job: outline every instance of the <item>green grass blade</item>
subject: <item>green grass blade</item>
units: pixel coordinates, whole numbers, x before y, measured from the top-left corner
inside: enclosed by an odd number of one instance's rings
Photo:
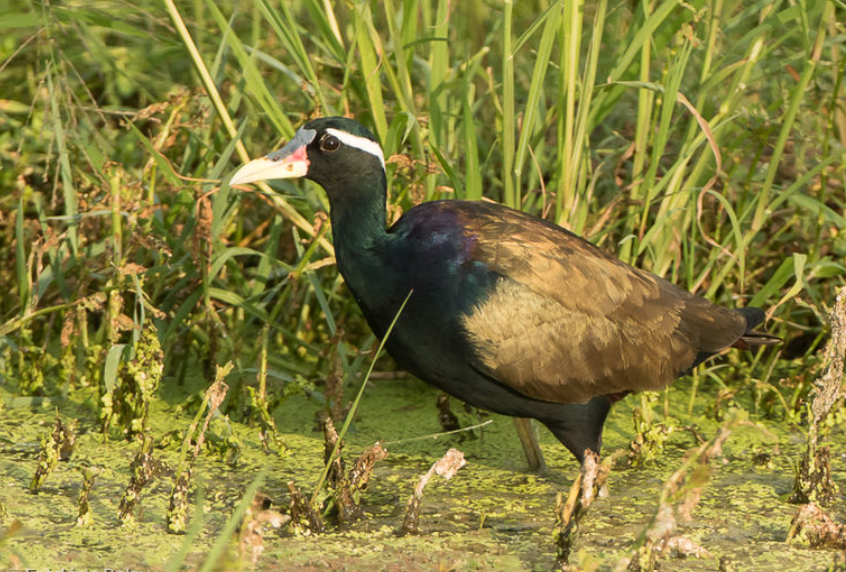
[[[313,503],[316,501],[324,484],[333,460],[337,454],[340,445],[356,412],[366,386],[376,364],[395,325],[406,305],[414,291],[410,291],[399,308],[384,335],[375,354],[368,370],[360,386],[355,398],[345,419],[332,452],[328,457],[328,461],[315,486],[311,501]]]
[[[382,86],[380,74],[380,62],[376,55],[382,53],[379,37],[373,27],[372,17],[368,3],[364,2],[356,7],[354,13],[354,22],[356,37],[356,42],[360,59],[361,70],[364,80],[368,97],[367,104],[376,129],[376,134],[380,140],[385,140],[388,130],[388,122],[382,92]]]
[[[437,9],[430,42],[428,91],[429,128],[429,141],[431,146],[437,149],[442,155],[446,155],[446,115],[448,111],[448,91],[445,84],[447,72],[449,65],[448,34],[450,18],[449,13],[450,0],[437,0]]]
[[[615,59],[615,65],[609,73],[607,83],[611,84],[622,79],[634,59],[641,51],[645,43],[651,40],[652,36],[658,28],[674,11],[681,0],[668,0],[660,5],[655,11],[648,16],[626,47],[623,53]],[[594,105],[590,113],[588,121],[589,128],[593,129],[602,115],[607,112],[607,106],[611,92],[607,90],[603,90],[596,96]]]
[[[474,119],[473,104],[474,88],[467,78],[473,75],[469,73],[464,76],[464,95],[462,99],[463,141],[465,156],[465,178],[462,198],[470,200],[481,200],[483,191],[483,179],[480,170],[477,127]]]
[[[308,12],[312,22],[318,31],[318,37],[322,38],[328,46],[329,51],[337,62],[344,62],[346,55],[346,49],[344,45],[344,41],[340,30],[332,3],[328,0],[324,0],[319,5],[317,0],[305,0],[304,4]]]
[[[46,76],[52,114],[54,134],[58,149],[60,173],[62,181],[62,186],[65,214],[69,218],[68,233],[68,239],[74,258],[78,255],[79,242],[76,218],[78,214],[78,205],[77,196],[67,143],[67,137],[62,120],[59,103],[59,93],[53,82],[53,74],[49,71]]]
[[[255,58],[250,56],[248,52],[235,33],[231,30],[228,22],[213,0],[206,0],[207,9],[217,24],[225,41],[232,51],[239,63],[239,76],[246,84],[247,92],[253,95],[268,118],[274,125],[277,132],[287,137],[293,136],[295,130],[291,122],[279,105],[279,99],[271,93],[260,72],[256,65]]]
[[[20,312],[22,316],[27,314],[30,310],[31,290],[30,277],[28,272],[27,255],[25,245],[26,243],[25,238],[23,221],[25,216],[23,202],[22,198],[18,200],[18,206],[15,219],[15,252],[17,284],[19,296]]]
[[[793,90],[789,106],[782,122],[778,138],[774,147],[765,179],[758,196],[758,200],[751,228],[756,231],[762,228],[766,219],[769,203],[769,198],[775,179],[780,167],[780,161],[786,144],[790,135],[801,104],[804,100],[807,88],[813,78],[821,57],[830,17],[834,9],[834,4],[830,2],[825,2],[825,7],[819,25],[814,45],[797,84]]]
[[[535,22],[544,21],[543,32],[537,50],[537,54],[528,93],[528,97],[517,147],[514,166],[515,177],[519,181],[522,174],[530,139],[537,127],[537,118],[540,100],[546,83],[546,73],[562,14],[564,3],[561,1],[556,3]]]
[[[521,203],[514,176],[516,120],[515,115],[515,94],[514,57],[512,45],[513,0],[505,0],[504,7],[502,38],[503,45],[502,52],[502,104],[502,132],[501,136],[502,170],[502,177],[504,188],[503,202],[508,206],[514,208],[519,208]]]
[[[293,16],[288,2],[281,2],[274,6],[270,5],[269,0],[258,0],[258,4],[264,17],[269,23],[288,53],[294,60],[300,71],[311,85],[317,95],[319,103],[325,115],[335,115],[334,109],[324,94],[316,73],[311,63],[311,57],[300,36],[297,32],[296,20]]]

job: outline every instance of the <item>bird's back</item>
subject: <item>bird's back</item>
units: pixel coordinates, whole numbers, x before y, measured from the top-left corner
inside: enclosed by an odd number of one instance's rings
[[[448,360],[461,360],[486,376],[530,398],[559,403],[582,403],[596,395],[664,387],[700,359],[732,345],[748,328],[741,313],[714,305],[656,276],[624,264],[588,242],[551,223],[496,204],[459,201],[435,201],[411,209],[389,232],[393,244],[388,264],[403,284],[404,293],[414,290],[397,328],[404,340],[393,352],[399,361],[422,361],[439,352]],[[378,312],[385,321],[391,312]],[[384,324],[370,324],[383,332]]]

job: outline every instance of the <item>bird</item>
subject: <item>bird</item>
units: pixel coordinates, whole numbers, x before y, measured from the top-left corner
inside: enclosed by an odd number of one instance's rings
[[[356,120],[343,117],[322,117],[306,122],[282,148],[242,165],[230,179],[230,185],[303,177],[319,184],[327,194],[337,267],[373,332],[382,340],[391,328],[384,346],[398,364],[417,378],[479,409],[540,422],[582,463],[589,451],[600,454],[604,424],[612,404],[633,392],[662,389],[703,361],[731,347],[748,348],[776,343],[780,339],[755,329],[766,317],[759,308],[728,309],[687,291],[658,276],[626,264],[585,239],[542,218],[492,202],[456,200],[432,200],[413,207],[389,228],[386,222],[387,173],[383,150],[374,134]]]

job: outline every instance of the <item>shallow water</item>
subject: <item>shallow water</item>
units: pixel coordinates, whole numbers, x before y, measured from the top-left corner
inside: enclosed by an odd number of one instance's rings
[[[288,530],[267,532],[257,568],[292,571],[331,570],[549,570],[555,562],[553,509],[557,492],[567,492],[579,466],[548,432],[541,430],[541,443],[550,469],[543,477],[527,471],[511,419],[465,412],[458,402],[451,407],[465,426],[490,418],[493,422],[476,432],[423,440],[409,440],[439,431],[434,392],[417,381],[375,381],[369,385],[346,441],[345,456],[348,462],[377,440],[384,440],[390,457],[376,466],[368,489],[362,495],[365,517],[349,529],[315,536],[293,536]],[[162,570],[180,549],[187,548],[190,567],[200,564],[249,484],[264,466],[269,469],[263,490],[281,511],[288,505],[287,481],[294,481],[308,496],[322,468],[323,440],[314,417],[321,405],[305,396],[290,397],[274,414],[289,453],[282,455],[260,451],[257,428],[232,423],[245,446],[235,470],[207,453],[201,454],[193,477],[192,503],[202,489],[201,505],[193,507],[188,528],[201,522],[197,535],[169,535],[165,530],[165,512],[179,446],[155,451],[155,457],[166,464],[162,474],[144,489],[135,525],[120,527],[116,510],[129,477],[129,464],[140,445],[106,439],[96,431],[91,403],[80,396],[59,407],[64,419],[80,418],[78,443],[71,461],[60,463],[37,496],[27,493],[37,459],[37,442],[55,420],[53,409],[8,408],[0,414],[0,498],[6,507],[5,527],[17,520],[23,529],[0,543],[2,565],[17,568],[68,568]],[[766,431],[749,424],[736,428],[726,443],[690,522],[680,522],[677,531],[705,547],[715,557],[708,559],[661,557],[661,570],[717,570],[722,556],[741,571],[825,570],[834,553],[784,543],[796,507],[786,502],[805,437],[776,421],[757,421]],[[697,444],[689,431],[674,431],[660,460],[647,469],[629,469],[619,463],[608,479],[608,497],[597,500],[584,518],[572,561],[587,569],[612,570],[653,515],[662,485],[680,465],[683,454]],[[449,483],[434,477],[424,493],[419,536],[396,537],[410,494],[419,477],[452,446],[464,452],[468,463]],[[631,397],[614,408],[605,433],[606,452],[627,447],[632,435],[631,409],[638,400]],[[81,475],[74,467],[84,461],[103,468],[90,495],[94,522],[86,528],[75,527]],[[152,418],[152,432],[158,437],[174,429],[185,429],[191,420],[162,401],[156,403]],[[705,437],[714,436],[719,423],[671,409],[680,426],[695,424]],[[844,434],[837,430],[832,438],[835,478],[843,488]],[[682,382],[672,391],[670,403],[687,403]],[[762,452],[772,455],[770,466],[756,466],[752,458]],[[239,568],[238,560],[229,560],[218,567]],[[835,515],[844,508],[842,502],[830,510]]]

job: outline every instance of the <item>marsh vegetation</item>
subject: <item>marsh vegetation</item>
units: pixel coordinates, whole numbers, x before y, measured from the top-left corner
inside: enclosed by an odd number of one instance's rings
[[[378,2],[252,1],[43,2],[8,0],[0,11],[0,562],[7,568],[479,570],[544,570],[556,566],[556,495],[566,497],[579,467],[549,434],[540,436],[549,472],[528,473],[510,420],[449,404],[458,427],[475,429],[442,435],[436,392],[398,372],[367,327],[337,272],[323,192],[305,182],[232,189],[225,181],[239,163],[275,148],[311,116],[349,114],[368,125],[384,144],[389,174],[389,220],[419,202],[440,198],[492,199],[555,221],[624,259],[728,307],[759,306],[768,310],[768,329],[785,343],[756,353],[735,351],[704,364],[664,393],[631,396],[613,409],[605,434],[606,453],[621,450],[608,476],[607,489],[581,517],[569,560],[574,570],[650,569],[657,558],[666,570],[843,570],[842,546],[790,526],[800,505],[822,505],[835,525],[843,514],[842,336],[832,334],[830,313],[846,276],[846,53],[843,2],[723,1],[628,3],[551,1],[411,0]],[[451,447],[468,461],[449,481],[433,476],[422,494],[416,534],[398,536],[415,485]],[[379,440],[386,452],[363,479],[350,472],[360,454]],[[327,418],[342,432],[344,470],[333,469],[339,454],[325,444]],[[322,521],[322,533],[291,506],[297,492]],[[351,516],[337,518],[342,496]]]

